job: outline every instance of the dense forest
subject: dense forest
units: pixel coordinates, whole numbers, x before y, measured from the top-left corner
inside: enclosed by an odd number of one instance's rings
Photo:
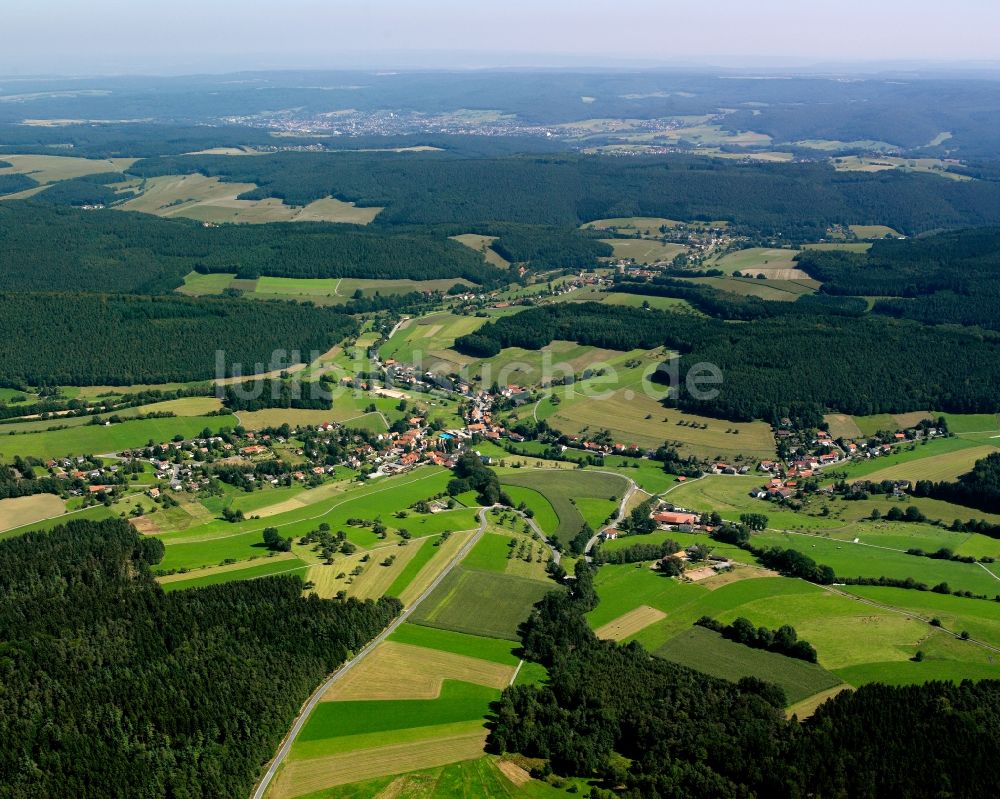
[[[1000,184],[981,181],[947,181],[935,176],[897,172],[861,173],[837,172],[824,163],[753,164],[682,155],[617,159],[574,156],[463,158],[441,153],[284,153],[248,158],[205,155],[148,159],[133,165],[128,172],[144,177],[198,172],[231,181],[256,183],[259,187],[242,196],[248,199],[275,197],[298,206],[329,195],[365,206],[386,206],[374,222],[375,226],[456,224],[470,226],[503,222],[571,227],[603,217],[654,216],[687,220],[726,220],[764,234],[782,234],[786,241],[816,240],[833,224],[867,223],[887,225],[908,234],[940,228],[1000,222]]]
[[[18,173],[13,173],[9,174],[0,174],[0,195],[10,194],[26,190],[34,187],[38,185],[36,181],[26,175]]]
[[[784,719],[784,691],[753,677],[732,684],[650,656],[637,642],[625,645],[597,639],[582,615],[598,603],[587,564],[578,564],[573,595],[550,593],[538,605],[522,629],[524,656],[547,666],[549,678],[545,685],[508,687],[495,707],[497,722],[488,739],[491,750],[543,758],[557,774],[593,777],[605,787],[592,788],[591,797],[768,797],[772,799],[813,796],[841,799],[863,796],[941,797],[945,785],[948,796],[968,798],[995,795],[1000,787],[993,764],[1000,753],[1000,682],[931,683],[905,687],[871,685],[837,695],[805,722]]]
[[[85,294],[0,294],[0,335],[5,343],[5,355],[0,365],[0,385],[122,385],[196,380],[216,377],[217,351],[224,353],[225,375],[232,374],[233,365],[241,365],[244,375],[307,361],[357,329],[352,317],[337,310],[277,302]],[[283,354],[286,363],[271,364],[275,353]]]
[[[876,242],[868,253],[861,254],[832,251],[804,250],[797,258],[800,267],[823,284],[821,292],[832,295],[863,295],[881,297],[873,306],[874,312],[931,324],[977,325],[990,329],[1000,329],[1000,319],[996,312],[1000,296],[1000,228],[964,230],[909,240],[887,240]]]
[[[309,692],[331,671],[375,636],[402,608],[397,599],[334,601],[302,598],[303,582],[296,576],[273,577],[164,594],[148,570],[164,553],[160,540],[140,537],[123,519],[98,522],[82,521],[0,542],[0,680],[0,728],[5,745],[0,750],[0,797],[15,799],[67,796],[156,798],[161,797],[246,797]]]
[[[289,381],[265,379],[256,381],[248,381],[226,385],[221,402],[232,411],[255,411],[267,408],[295,408],[329,410],[332,405],[331,398],[321,381]]]
[[[493,283],[503,272],[485,263],[481,255],[442,235],[405,231],[387,233],[348,225],[317,223],[273,223],[265,225],[225,225],[209,229],[194,221],[112,211],[85,211],[35,200],[0,204],[0,290],[165,293],[179,286],[189,271],[236,273],[243,277],[273,276],[408,279],[464,278],[475,283]]]
[[[684,409],[735,420],[776,420],[788,416],[805,417],[817,424],[826,408],[862,415],[935,407],[954,412],[995,412],[1000,405],[1000,341],[954,330],[936,329],[907,322],[803,312],[737,324],[684,314],[590,303],[568,303],[533,308],[486,324],[474,333],[456,339],[455,348],[475,357],[491,357],[507,346],[537,349],[559,338],[622,351],[665,345],[681,352],[679,371],[682,381],[701,364],[715,364],[724,377],[716,396],[700,399],[682,390],[674,401]]]

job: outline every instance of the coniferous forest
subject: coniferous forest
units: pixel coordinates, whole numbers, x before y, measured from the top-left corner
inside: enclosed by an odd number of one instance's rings
[[[150,568],[163,556],[162,542],[141,537],[123,520],[71,522],[48,533],[31,533],[0,543],[0,740],[0,797],[12,799],[47,796],[245,798],[303,702],[323,677],[375,636],[402,608],[397,599],[331,601],[304,597],[299,577],[273,577],[166,594],[151,577]]]

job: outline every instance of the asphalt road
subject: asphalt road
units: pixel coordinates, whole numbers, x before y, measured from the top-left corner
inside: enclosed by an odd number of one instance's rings
[[[478,514],[480,525],[476,532],[420,596],[378,635],[352,658],[331,675],[316,689],[303,706],[276,754],[258,783],[252,795],[252,799],[262,799],[280,766],[286,758],[296,738],[310,715],[327,691],[339,680],[359,663],[402,624],[406,621],[410,614],[417,608],[468,553],[485,532],[487,525],[486,513],[488,509],[483,507]]]

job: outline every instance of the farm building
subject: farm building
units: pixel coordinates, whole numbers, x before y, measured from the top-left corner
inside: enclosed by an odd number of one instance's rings
[[[674,525],[693,525],[698,522],[698,518],[697,514],[686,512],[666,511],[662,511],[653,514],[651,518],[659,524]]]

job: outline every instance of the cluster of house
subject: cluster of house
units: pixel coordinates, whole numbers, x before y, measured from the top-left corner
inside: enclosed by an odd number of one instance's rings
[[[67,488],[67,494],[74,496],[79,496],[85,493],[93,495],[114,490],[116,486],[121,484],[120,471],[120,466],[116,464],[97,466],[81,456],[69,458],[49,459],[45,464],[51,475],[56,479],[75,482],[75,487]]]

